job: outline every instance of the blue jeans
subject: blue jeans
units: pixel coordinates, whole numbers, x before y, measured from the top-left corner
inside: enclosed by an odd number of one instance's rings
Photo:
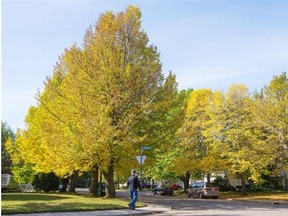
[[[129,204],[133,210],[134,209],[135,209],[136,202],[138,197],[138,193],[137,189],[129,189],[129,192],[131,200]]]

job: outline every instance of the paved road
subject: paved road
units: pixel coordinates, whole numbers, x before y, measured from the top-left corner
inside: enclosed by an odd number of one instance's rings
[[[134,216],[144,215],[167,216],[288,216],[288,202],[281,204],[273,204],[271,201],[267,202],[243,201],[212,199],[205,199],[187,198],[184,196],[166,196],[154,195],[150,192],[142,192],[139,197],[139,201],[147,203],[147,207],[138,208],[135,210],[124,209],[118,210],[94,211],[78,212],[48,213],[26,214],[21,214],[24,216],[86,216]],[[117,197],[129,201],[128,192],[120,191],[117,193]],[[86,193],[89,191],[84,189],[85,190],[78,190],[77,193]],[[20,215],[12,215],[16,216]]]
[[[158,205],[166,208],[166,211],[160,214],[153,214],[156,215],[163,216],[165,215],[170,216],[179,215],[184,216],[188,215],[195,216],[257,216],[269,216],[273,215],[278,216],[288,216],[288,203],[274,203],[270,201],[266,202],[262,201],[261,202],[251,201],[238,201],[232,200],[210,199],[187,198],[184,196],[167,196],[153,195],[149,192],[141,192],[141,201],[150,205]],[[118,192],[118,197],[122,197],[127,200],[128,198],[125,192]]]

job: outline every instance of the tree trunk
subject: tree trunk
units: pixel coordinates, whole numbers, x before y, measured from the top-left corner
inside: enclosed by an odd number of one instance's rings
[[[238,175],[240,175],[241,183],[241,195],[243,196],[247,196],[246,186],[245,173],[243,172]]]
[[[184,175],[179,177],[183,182],[184,184],[184,193],[189,187],[189,180],[191,175],[190,172],[186,172]]]
[[[76,191],[76,183],[78,176],[78,172],[74,172],[69,178],[69,186],[70,184],[69,191],[71,193],[75,193]]]
[[[117,177],[117,189],[120,189],[119,176],[118,174]]]
[[[210,183],[211,182],[211,178],[210,174],[207,174],[207,182]]]
[[[94,196],[101,195],[98,192],[99,186],[98,179],[99,173],[98,175],[99,171],[98,165],[94,165],[94,167],[92,169],[92,176],[90,182],[89,193]]]
[[[105,196],[105,198],[114,198],[116,197],[116,193],[114,185],[114,169],[113,164],[110,160],[110,162],[108,166],[108,170],[107,172],[103,172],[104,177],[106,181]]]
[[[288,191],[288,178],[284,178],[284,191]]]

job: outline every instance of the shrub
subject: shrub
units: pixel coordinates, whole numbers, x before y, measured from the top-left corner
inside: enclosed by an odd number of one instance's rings
[[[220,176],[218,176],[214,181],[214,182],[220,189],[220,191],[235,191],[235,189],[230,183],[228,179],[229,178],[224,178]]]
[[[53,173],[38,173],[35,177],[32,183],[35,189],[39,191],[43,191],[47,193],[47,192],[55,190],[55,191],[58,189],[59,185],[59,178]]]

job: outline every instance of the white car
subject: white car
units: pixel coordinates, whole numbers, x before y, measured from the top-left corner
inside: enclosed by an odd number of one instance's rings
[[[197,182],[191,185],[186,191],[186,196],[189,197],[197,197],[201,198],[210,197],[217,199],[219,196],[220,192],[219,187],[215,186],[213,183],[203,182]]]

